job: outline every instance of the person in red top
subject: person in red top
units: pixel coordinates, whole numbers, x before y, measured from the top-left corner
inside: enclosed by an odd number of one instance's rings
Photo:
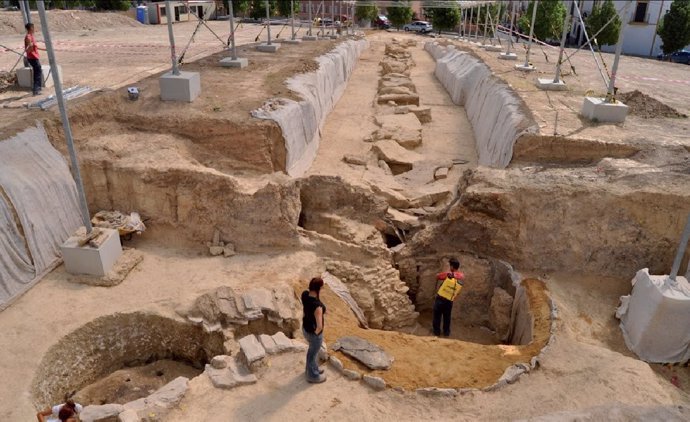
[[[433,333],[436,337],[441,335],[441,322],[443,322],[443,337],[450,337],[451,312],[453,304],[462,289],[465,276],[462,272],[458,271],[460,264],[456,257],[449,260],[450,271],[438,273],[436,279],[438,281],[443,281],[438,289],[436,297],[433,307],[433,318],[432,325]]]
[[[46,50],[37,46],[34,36],[34,27],[33,23],[27,23],[25,26],[27,32],[24,41],[25,51],[29,64],[33,70],[33,95],[38,95],[41,93],[42,81],[42,70],[39,58],[38,50]]]

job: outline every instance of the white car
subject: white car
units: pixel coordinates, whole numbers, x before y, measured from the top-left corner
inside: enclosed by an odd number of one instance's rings
[[[423,33],[427,33],[433,30],[432,26],[429,22],[423,21],[415,21],[403,26],[404,31],[411,31]]]

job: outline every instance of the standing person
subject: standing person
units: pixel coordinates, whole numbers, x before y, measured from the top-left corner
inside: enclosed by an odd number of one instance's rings
[[[26,33],[24,41],[25,51],[29,64],[33,70],[33,95],[35,96],[40,94],[43,80],[42,70],[39,58],[39,50],[47,51],[44,49],[37,46],[34,36],[34,23],[27,23],[25,26],[27,32]]]
[[[443,337],[450,337],[451,312],[453,304],[462,289],[464,280],[464,274],[459,271],[460,263],[455,257],[449,260],[450,271],[437,274],[436,281],[442,281],[440,288],[437,291],[437,293],[433,307],[433,333],[436,337],[441,335],[441,322],[443,319]]]
[[[71,399],[66,398],[64,403],[49,407],[42,411],[37,413],[37,418],[39,422],[53,422],[62,421],[61,415],[68,418],[72,416],[76,422],[77,418],[76,415],[82,412],[82,405],[76,403]]]
[[[321,278],[312,278],[309,284],[309,289],[304,291],[301,296],[301,300],[303,305],[303,334],[308,343],[305,374],[306,378],[309,383],[321,383],[327,380],[323,370],[318,367],[318,354],[323,342],[324,316],[326,312],[326,307],[320,300],[320,291],[324,283]]]

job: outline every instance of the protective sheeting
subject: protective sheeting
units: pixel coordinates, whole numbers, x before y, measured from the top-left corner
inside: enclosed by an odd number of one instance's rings
[[[509,344],[518,345],[527,345],[532,341],[533,337],[534,318],[531,309],[528,296],[525,287],[521,285],[517,285],[513,302],[511,317],[511,323],[509,339]]]
[[[435,75],[448,92],[454,103],[465,107],[468,118],[472,125],[479,158],[479,164],[493,167],[504,168],[509,164],[512,158],[514,144],[523,133],[528,132],[536,133],[539,127],[528,114],[522,101],[507,84],[493,76],[491,69],[471,54],[456,49],[452,46],[444,47],[435,42],[425,43],[425,48],[436,61]]]
[[[650,276],[647,269],[641,269],[632,280],[633,289],[631,295],[621,297],[621,306],[616,310],[616,315],[621,321],[620,325],[627,347],[641,359],[648,362],[657,363],[667,363],[684,362],[690,359],[690,285],[685,277],[677,277],[675,284],[666,276]]]
[[[23,293],[60,259],[59,247],[81,224],[75,184],[64,158],[51,146],[43,127],[29,129],[11,138],[0,142],[0,246],[3,252],[0,256],[0,309],[7,307],[13,299]]]
[[[340,98],[362,52],[368,45],[367,40],[346,40],[328,53],[317,58],[319,66],[318,71],[292,76],[287,82],[287,86],[301,97],[301,101],[280,98],[269,101],[260,108],[252,112],[252,116],[275,121],[281,128],[287,150],[286,171],[290,176],[299,177],[308,170],[316,156],[320,139],[320,131],[327,116]]]
[[[361,327],[365,328],[369,328],[366,316],[358,304],[351,295],[347,286],[339,279],[327,271],[321,274],[325,284],[329,286],[333,292],[345,302],[352,310],[359,322]]]

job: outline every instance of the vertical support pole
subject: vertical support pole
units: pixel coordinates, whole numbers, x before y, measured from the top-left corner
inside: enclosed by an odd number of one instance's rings
[[[556,67],[556,71],[553,82],[558,83],[560,82],[560,78],[561,68],[564,52],[566,37],[569,32],[570,28],[570,20],[571,16],[569,7],[574,0],[568,0],[566,3],[566,7],[567,11],[565,20],[563,26],[563,31],[561,40],[560,45],[559,55]]]
[[[489,3],[486,3],[485,18],[484,26],[483,31],[483,39],[482,44],[486,44],[489,23],[490,5]]]
[[[620,30],[619,37],[616,45],[615,56],[611,71],[611,75],[609,81],[607,97],[607,102],[615,102],[615,86],[616,76],[623,44],[624,34],[628,24],[628,13],[625,13],[625,15],[621,17],[622,22],[622,26]],[[629,4],[632,0],[628,0]]]
[[[267,28],[267,45],[271,45],[271,41],[270,22],[270,5],[268,0],[265,1],[266,12],[267,24],[266,22]]]
[[[531,19],[529,38],[524,67],[527,68],[529,67],[529,60],[533,38],[534,27],[539,0],[534,0],[533,6],[532,21]]]
[[[172,24],[174,17],[170,0],[166,0],[165,3],[166,12],[166,16],[169,38],[170,47],[171,51],[172,72],[175,76],[180,74],[176,55],[175,42]]]
[[[72,132],[67,113],[66,104],[63,95],[62,84],[60,78],[60,71],[57,64],[55,56],[45,11],[45,5],[43,0],[38,0],[37,3],[40,22],[48,56],[55,89],[55,93],[60,113],[71,163],[72,173],[75,180],[79,201],[82,220],[88,235],[92,230],[90,216],[86,199],[77,156],[73,141]]]
[[[30,16],[28,8],[28,2],[23,1],[25,0],[20,0],[19,2],[20,10],[21,12],[24,25],[30,23]]]
[[[235,37],[234,13],[232,0],[229,0],[229,18],[230,28],[231,50],[231,56],[232,60],[237,60],[237,55]]]
[[[334,35],[335,33],[335,16],[334,12],[335,6],[335,1],[333,0],[331,0],[331,26],[331,35]]]
[[[511,49],[513,45],[513,28],[516,11],[515,10],[515,4],[517,3],[511,3],[511,11],[510,9],[511,16],[509,32],[509,42],[507,50],[507,55],[511,55]]]
[[[477,9],[476,29],[475,30],[475,40],[478,41],[479,37],[479,27],[481,16],[481,6],[478,6]]]
[[[461,5],[460,10],[460,17],[458,25],[458,29],[457,36],[459,40],[462,36],[462,16],[463,10]]]
[[[325,25],[324,19],[325,17],[325,4],[324,0],[322,0],[321,3],[321,36],[324,37],[326,36]]]
[[[294,1],[292,0],[290,0],[291,20],[291,39],[294,40],[295,40],[295,36],[294,17]]]
[[[468,41],[470,41],[472,37],[472,25],[474,18],[474,8],[472,7],[471,6],[470,11],[469,28],[469,32]]]
[[[463,25],[462,32],[462,37],[465,39],[467,39],[467,28],[468,10],[466,9],[464,9]]]
[[[312,12],[313,2],[310,0],[308,2],[309,7],[308,8],[308,13],[309,25],[308,34],[309,36],[313,36],[312,31],[313,27],[313,23]]]
[[[688,242],[690,238],[690,214],[689,214],[684,230],[682,234],[680,242],[673,264],[670,275],[670,279],[675,282],[681,263],[684,254],[687,248]]]

